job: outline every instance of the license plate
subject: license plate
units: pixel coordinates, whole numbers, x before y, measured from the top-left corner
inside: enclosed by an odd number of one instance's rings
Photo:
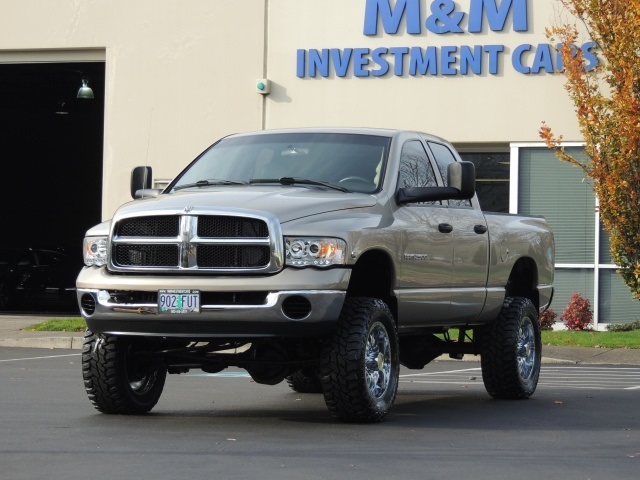
[[[158,293],[158,307],[160,313],[179,314],[196,313],[200,313],[200,292],[197,290],[160,290]]]

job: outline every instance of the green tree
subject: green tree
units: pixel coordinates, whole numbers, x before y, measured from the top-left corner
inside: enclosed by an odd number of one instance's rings
[[[556,0],[575,18],[574,22],[557,23],[547,30],[547,36],[562,43],[561,52],[564,64],[563,72],[567,80],[565,87],[574,104],[580,130],[586,143],[585,149],[590,161],[584,163],[567,154],[561,146],[562,136],[556,136],[544,122],[539,133],[550,148],[554,148],[558,157],[582,169],[592,181],[600,203],[601,219],[610,236],[611,252],[614,262],[620,267],[618,271],[636,298],[640,298],[640,0]],[[575,46],[579,36],[578,21],[597,45],[600,64],[596,69],[586,72],[583,52]]]

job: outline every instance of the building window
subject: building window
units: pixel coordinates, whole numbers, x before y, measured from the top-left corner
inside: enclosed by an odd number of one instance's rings
[[[512,148],[518,183],[512,186],[512,192],[517,192],[517,213],[544,216],[554,232],[556,251],[555,292],[552,307],[560,316],[574,291],[580,293],[591,301],[595,325],[606,324],[628,323],[640,317],[640,302],[635,300],[616,272],[609,253],[609,239],[607,233],[602,230],[596,205],[596,198],[591,185],[581,169],[558,160],[553,152],[545,147],[513,144]],[[587,160],[583,147],[567,147],[568,153],[582,160]]]
[[[501,152],[485,153],[472,153],[460,153],[461,158],[465,161],[470,161],[475,164],[476,174],[476,189],[478,198],[481,206],[484,211],[509,213],[510,165],[510,154]]]

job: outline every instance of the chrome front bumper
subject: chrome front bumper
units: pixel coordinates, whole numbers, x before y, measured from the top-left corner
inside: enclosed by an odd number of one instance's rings
[[[343,304],[350,275],[350,269],[314,270],[286,270],[275,276],[232,278],[132,276],[111,275],[103,269],[92,267],[83,269],[78,279],[77,298],[89,329],[95,332],[132,335],[177,337],[194,339],[215,337],[236,338],[245,338],[271,336],[312,337],[329,334],[338,318]],[[267,291],[264,303],[247,305],[239,304],[201,304],[199,313],[160,313],[156,302],[126,303],[112,301],[112,293],[118,291],[132,291],[153,293],[165,288],[184,288],[195,289],[205,292],[244,292]],[[285,285],[297,285],[296,289],[276,288]]]

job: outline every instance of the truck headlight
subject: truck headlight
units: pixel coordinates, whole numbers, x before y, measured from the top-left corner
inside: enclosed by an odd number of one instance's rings
[[[106,264],[107,260],[107,237],[85,237],[83,244],[83,256],[85,265],[90,266],[101,266]]]
[[[286,265],[296,267],[328,267],[336,265],[344,265],[346,262],[346,241],[335,238],[327,238],[311,237],[307,238],[291,237],[285,237],[286,259]]]

